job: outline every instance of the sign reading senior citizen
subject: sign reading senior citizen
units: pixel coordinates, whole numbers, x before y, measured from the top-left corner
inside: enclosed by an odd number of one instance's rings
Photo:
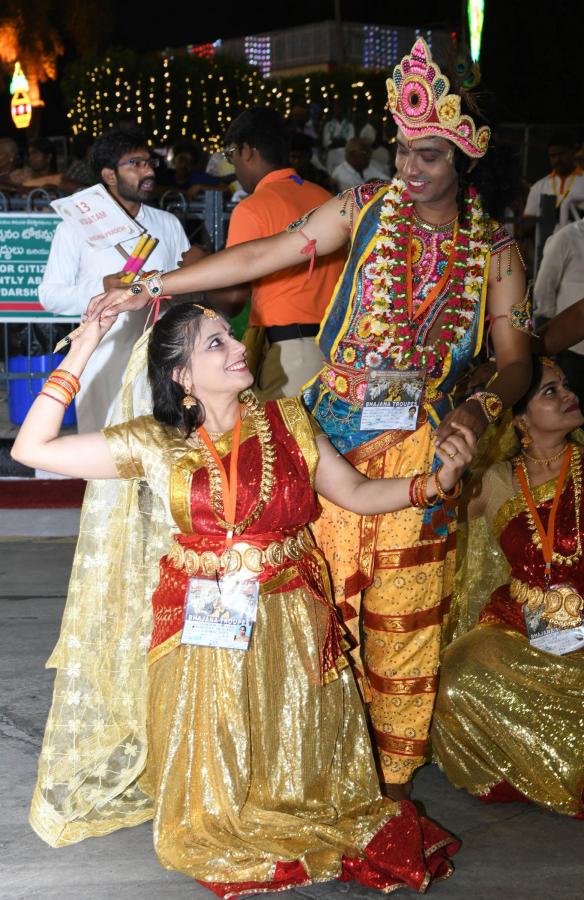
[[[105,249],[139,236],[144,230],[111,196],[103,186],[98,184],[67,197],[52,201],[50,205],[63,219],[67,224],[74,228],[86,243],[94,249]]]
[[[0,213],[0,321],[27,321],[31,319],[55,320],[55,316],[44,311],[38,300],[38,286],[42,279],[54,235],[59,219],[57,215],[38,213]]]

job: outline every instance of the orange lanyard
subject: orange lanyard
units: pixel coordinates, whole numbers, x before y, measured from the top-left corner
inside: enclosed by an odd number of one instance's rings
[[[230,546],[232,542],[235,523],[238,482],[238,460],[240,444],[241,422],[241,406],[240,406],[237,420],[232,433],[232,444],[229,479],[224,465],[214,445],[204,427],[200,427],[197,431],[210,453],[219,471],[221,479],[223,496],[223,504],[226,521],[230,527],[227,532],[226,546]]]
[[[542,522],[534,502],[525,471],[521,464],[516,467],[516,474],[530,512],[537,529],[542,545],[543,556],[546,566],[546,580],[549,580],[553,553],[553,542],[556,516],[561,496],[572,456],[572,448],[570,444],[566,449],[557,482],[556,490],[552,505],[546,531],[544,530]]]
[[[552,191],[556,198],[556,206],[559,207],[569,194],[575,179],[580,172],[576,168],[570,176],[567,176],[568,183],[566,189],[563,188],[567,179],[556,175],[555,171],[551,173]],[[555,185],[555,179],[560,178],[559,188],[556,192]]]
[[[413,228],[410,226],[410,232],[407,253],[407,265],[406,286],[408,313],[410,320],[414,320],[420,317],[429,308],[436,298],[442,291],[446,285],[450,277],[454,262],[455,254],[455,244],[458,228],[458,222],[454,228],[452,240],[452,248],[445,271],[439,281],[427,295],[416,311],[413,310],[413,279],[412,264]]]

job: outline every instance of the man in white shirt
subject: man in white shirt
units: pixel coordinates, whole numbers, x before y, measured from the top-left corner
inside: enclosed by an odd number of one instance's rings
[[[541,198],[544,195],[554,195],[559,218],[562,207],[576,195],[581,198],[584,193],[584,173],[575,161],[576,143],[570,133],[556,132],[550,136],[548,144],[548,154],[552,170],[549,174],[534,183],[529,192],[524,212],[524,217],[539,217]]]
[[[367,141],[361,138],[353,138],[347,142],[345,149],[345,161],[336,167],[332,173],[332,177],[337,187],[340,192],[364,183],[377,180],[388,181],[388,175],[375,163],[371,161],[371,148]]]
[[[564,310],[584,298],[584,220],[563,227],[547,241],[534,288],[535,311],[538,318],[551,319]],[[578,394],[581,404],[584,399],[584,341],[580,341],[568,350],[558,354],[558,360],[570,383],[573,390]]]
[[[330,174],[338,164],[343,161],[344,148],[347,142],[355,136],[355,127],[345,115],[342,104],[337,100],[333,101],[332,117],[324,123],[322,133],[322,145],[325,152],[326,166],[327,170]]]
[[[549,174],[534,183],[530,189],[523,215],[527,226],[523,233],[528,233],[530,222],[540,217],[542,213],[542,197],[554,198],[555,214],[547,229],[543,227],[544,223],[536,223],[536,254],[540,253],[548,236],[570,222],[569,215],[575,201],[584,201],[584,173],[575,161],[576,143],[572,135],[567,132],[559,131],[552,134],[548,142],[548,154],[552,170]]]
[[[91,163],[95,178],[103,183],[115,200],[154,238],[160,241],[146,262],[147,270],[174,270],[190,246],[183,228],[174,215],[144,205],[154,195],[156,158],[151,155],[145,136],[139,131],[115,129],[98,138],[92,150]],[[39,287],[39,300],[45,309],[56,314],[82,316],[91,298],[101,292],[121,285],[123,258],[116,248],[93,249],[64,221],[57,227],[43,279]],[[79,432],[90,432],[104,427],[111,413],[133,345],[142,333],[146,319],[146,310],[136,314],[121,314],[92,357],[84,373],[81,391],[75,400]],[[123,249],[130,255],[136,243],[135,239],[122,243]]]

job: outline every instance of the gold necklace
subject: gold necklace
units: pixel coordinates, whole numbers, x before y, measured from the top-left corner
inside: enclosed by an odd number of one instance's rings
[[[271,500],[274,479],[273,470],[276,454],[272,439],[272,432],[269,421],[264,409],[259,403],[251,391],[244,391],[239,397],[249,413],[252,419],[261,450],[262,468],[258,500],[254,509],[240,522],[235,525],[226,522],[223,516],[223,496],[220,472],[210,452],[203,442],[198,438],[199,448],[208,471],[211,509],[220,527],[227,531],[231,531],[238,536],[260,517],[266,504]]]
[[[225,435],[234,429],[233,428],[229,428],[225,430],[220,432],[216,431],[210,431],[206,429],[208,435],[214,443],[221,439]],[[241,417],[242,423],[247,418],[249,410],[247,406],[241,411]],[[200,443],[198,438],[195,439],[198,447]],[[242,402],[246,403],[246,401],[242,393]]]
[[[561,457],[565,451],[567,446],[567,441],[562,448],[555,454],[548,457],[537,458],[530,455],[524,450],[522,450],[522,454],[525,458],[534,463],[541,464],[548,466],[554,461],[555,461]]]
[[[447,231],[452,230],[458,219],[458,214],[451,220],[445,223],[435,225],[427,222],[418,216],[414,207],[413,213],[413,217],[416,224],[425,231],[435,233],[441,233]]]
[[[581,514],[582,480],[582,457],[578,447],[573,444],[570,462],[570,471],[574,494],[574,499],[576,534],[576,547],[573,553],[566,556],[557,551],[552,551],[552,563],[571,566],[582,557],[582,548],[580,522]],[[542,544],[534,518],[526,502],[523,502],[527,513],[528,526],[532,534],[532,542],[539,551],[543,549]],[[527,469],[521,457],[517,457],[514,461],[523,468],[526,480],[531,490]]]

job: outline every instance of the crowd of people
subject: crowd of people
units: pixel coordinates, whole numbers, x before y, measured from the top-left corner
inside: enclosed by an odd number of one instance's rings
[[[51,663],[58,669],[30,819],[39,836],[55,847],[154,818],[154,846],[162,864],[195,878],[223,898],[277,890],[340,877],[386,891],[405,885],[420,890],[449,873],[457,839],[421,815],[409,798],[415,772],[433,755],[452,783],[489,802],[522,799],[566,815],[583,817],[584,577],[582,504],[582,409],[559,353],[577,354],[584,332],[581,295],[555,307],[546,286],[543,331],[536,335],[522,254],[501,221],[510,202],[499,151],[486,121],[455,92],[421,37],[388,80],[388,105],[397,131],[394,179],[370,155],[379,133],[358,135],[339,108],[318,134],[305,111],[295,109],[292,128],[270,109],[248,109],[235,119],[225,136],[223,156],[245,194],[231,217],[226,250],[181,257],[183,235],[164,240],[171,258],[126,287],[108,259],[85,261],[83,247],[63,279],[50,259],[41,298],[68,296],[85,311],[63,364],[50,376],[17,436],[12,455],[28,465],[90,480],[61,636]],[[97,140],[91,156],[94,174],[132,216],[148,216],[157,164],[141,134],[118,130]],[[139,324],[163,296],[171,306],[132,350],[121,347],[115,404],[85,434],[58,436],[65,407],[111,364],[94,361],[121,323]],[[333,193],[290,164],[290,144],[309,167],[321,168],[308,152],[320,134]],[[245,344],[236,339],[227,320],[251,295],[251,317]],[[178,186],[193,188],[201,170],[178,163]],[[570,175],[555,162],[558,208],[566,199]],[[259,360],[255,393],[248,361],[257,352]],[[232,178],[215,168],[220,190]]]
[[[320,123],[310,118],[311,110],[295,106],[285,121],[287,141],[287,160],[305,179],[320,185],[331,192],[379,177],[388,179],[392,171],[389,139],[382,121],[367,121],[358,134],[339,102],[335,101],[329,117]],[[0,190],[12,194],[20,194],[36,187],[51,187],[64,196],[95,183],[95,175],[91,163],[91,153],[94,139],[87,134],[79,133],[71,139],[66,160],[58,160],[57,150],[64,149],[48,137],[39,137],[31,141],[23,148],[12,138],[0,138]],[[233,170],[221,152],[209,153],[195,140],[181,139],[154,150],[158,161],[156,192],[157,197],[169,190],[179,190],[190,200],[203,190],[219,190],[238,197],[245,193],[237,182]],[[120,129],[133,131],[140,130],[139,122],[129,114],[119,121]]]

